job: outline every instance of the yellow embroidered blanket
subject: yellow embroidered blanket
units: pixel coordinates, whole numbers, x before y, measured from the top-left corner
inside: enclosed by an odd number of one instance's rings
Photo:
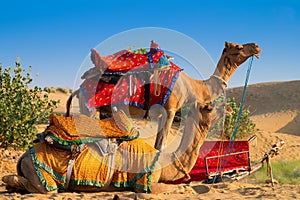
[[[114,170],[114,172],[110,185],[117,187],[131,188],[135,188],[143,190],[146,192],[151,192],[151,177],[157,160],[159,155],[158,151],[141,139],[140,138],[128,141],[123,141],[114,155],[114,159],[108,156],[101,156],[97,151],[96,145],[92,143],[86,145],[82,152],[76,157],[74,166],[69,184],[73,186],[77,185],[103,187],[107,178],[107,174],[110,170]],[[72,152],[56,148],[46,143],[36,143],[30,150],[33,163],[41,182],[48,191],[57,190],[64,190],[66,186],[66,175],[69,161],[71,158],[71,153]]]

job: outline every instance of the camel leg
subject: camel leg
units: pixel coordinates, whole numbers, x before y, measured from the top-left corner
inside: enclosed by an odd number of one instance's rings
[[[13,175],[3,176],[2,181],[12,188],[15,188],[21,190],[27,191],[31,193],[47,193],[47,191],[43,185],[41,183],[37,175],[30,156],[30,153],[27,151],[20,159],[17,166],[18,172],[19,175]]]
[[[35,184],[36,183],[32,183],[27,179],[23,177],[16,175],[7,175],[2,178],[2,181],[5,183],[10,187],[18,190],[25,191],[32,193],[47,193],[47,191],[43,188],[39,188],[33,184]]]
[[[79,104],[79,108],[80,114],[86,115],[89,116],[95,115],[96,117],[96,111],[93,113],[90,112],[86,106],[84,102],[85,102],[85,98],[81,90],[78,93]]]
[[[24,176],[35,189],[35,191],[33,188],[33,192],[42,193],[47,193],[47,191],[40,181],[39,177],[37,175],[35,168],[34,168],[30,154],[28,152],[28,156],[24,157],[21,162],[21,168],[23,176]],[[30,190],[29,192],[31,192]]]
[[[173,121],[176,112],[172,110],[168,110],[170,111],[167,111],[167,118],[165,124],[164,121],[165,121],[163,116],[159,118],[158,127],[158,132],[155,143],[155,148],[159,150],[160,150],[166,146],[167,144],[167,137],[171,128]]]

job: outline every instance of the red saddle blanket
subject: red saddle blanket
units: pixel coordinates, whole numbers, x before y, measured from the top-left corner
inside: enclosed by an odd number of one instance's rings
[[[191,178],[188,182],[192,181],[203,181],[208,179],[210,175],[229,172],[233,170],[243,170],[250,171],[249,145],[249,141],[205,141],[200,149],[199,155],[196,162],[194,166],[189,174]],[[174,182],[167,182],[173,184],[186,183],[187,181],[182,180],[178,180]]]
[[[128,50],[122,50],[113,54],[105,56],[101,56],[96,50],[92,49],[91,52],[91,59],[95,67],[85,72],[82,78],[85,80],[80,87],[85,99],[85,104],[89,110],[99,107],[104,106],[132,105],[143,109],[147,109],[156,104],[164,105],[172,91],[174,85],[178,77],[179,73],[182,69],[170,61],[171,57],[165,54],[155,42],[151,41],[150,49],[148,52],[142,53],[133,52]],[[106,76],[111,76],[122,75],[117,84],[104,81],[100,75]],[[145,91],[145,84],[150,85],[150,90]],[[145,93],[149,101],[145,106]]]
[[[140,108],[145,109],[145,84],[147,84],[141,75],[135,73],[125,75],[120,78],[117,84],[112,84],[103,82],[96,79],[95,78],[87,79],[83,82],[80,88],[84,95],[85,99],[85,103],[87,107],[91,110],[98,107],[102,106],[106,106],[131,105],[136,106]],[[156,78],[152,75],[150,78],[150,106],[157,104],[164,105],[168,99],[168,98],[171,93],[179,74],[183,70],[173,63],[170,62],[170,67],[166,70],[160,70],[158,74],[156,82],[156,87],[154,83]]]

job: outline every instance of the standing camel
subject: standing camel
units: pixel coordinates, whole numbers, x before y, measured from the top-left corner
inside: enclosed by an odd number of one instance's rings
[[[159,122],[158,131],[155,143],[155,148],[160,150],[164,146],[166,146],[167,138],[169,132],[172,125],[175,114],[184,104],[196,101],[206,104],[216,99],[223,94],[229,80],[231,76],[241,64],[245,62],[248,58],[254,55],[259,58],[258,54],[262,51],[256,43],[249,43],[241,45],[235,43],[225,42],[225,48],[224,48],[220,59],[212,76],[206,80],[197,80],[190,77],[185,73],[181,72],[167,101],[164,106],[167,115],[159,118]],[[80,90],[76,90],[70,97],[67,103],[67,111],[66,116],[70,116],[70,106],[73,96],[77,95],[79,99],[79,104],[81,113],[90,113],[84,104],[84,96]],[[93,60],[100,60],[99,54],[92,54]],[[141,109],[130,105],[130,111],[135,110],[141,110]],[[107,105],[105,108],[100,107],[96,110],[102,113],[102,109],[107,109]]]
[[[188,177],[188,174],[192,169],[198,157],[199,151],[206,137],[208,130],[212,123],[216,122],[219,118],[220,112],[218,108],[214,108],[209,104],[204,105],[204,104],[197,102],[191,106],[181,140],[180,144],[175,152],[174,151],[170,157],[162,153],[158,158],[157,163],[152,172],[151,186],[152,191],[159,192],[164,184],[160,182],[173,181],[183,178]],[[30,152],[28,150],[20,159],[17,165],[18,175],[8,175],[3,177],[2,180],[8,187],[32,193],[47,193],[51,192],[45,188],[44,183],[41,182],[33,164]],[[69,191],[83,191],[87,192],[110,191],[114,191],[122,189],[132,190],[136,188],[118,188],[112,185],[108,176],[103,187],[99,187],[88,185],[74,185],[70,184],[68,188],[65,188]],[[55,168],[54,174],[61,174],[61,170],[65,170],[65,166],[57,165],[62,168]],[[166,167],[159,164],[164,163],[167,158],[171,161]],[[113,168],[108,168],[109,173],[114,173]],[[47,154],[47,152],[43,152],[46,157],[51,155]],[[135,191],[141,192],[139,189]],[[96,173],[101,173],[98,170]],[[76,160],[74,165],[76,167]],[[91,163],[87,163],[88,166]],[[53,192],[58,192],[54,190]]]
[[[234,43],[225,42],[225,47],[223,50],[221,57],[218,62],[215,70],[213,74],[209,79],[205,80],[196,80],[190,77],[185,73],[181,72],[176,82],[173,90],[168,100],[164,106],[167,114],[165,123],[163,119],[160,125],[155,144],[155,149],[160,149],[164,146],[166,146],[167,138],[169,132],[172,125],[175,114],[185,103],[192,102],[196,101],[205,104],[212,102],[216,99],[223,94],[229,80],[232,75],[241,64],[245,62],[248,58],[254,55],[259,59],[258,53],[262,52],[260,48],[256,43],[249,43],[241,45]]]

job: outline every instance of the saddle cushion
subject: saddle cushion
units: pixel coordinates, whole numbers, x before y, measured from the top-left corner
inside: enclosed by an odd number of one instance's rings
[[[81,114],[68,117],[60,116],[53,114],[50,117],[50,123],[44,132],[43,136],[44,138],[48,137],[62,145],[67,145],[87,143],[101,140],[103,138],[116,138],[125,140],[129,140],[138,137],[138,133],[134,126],[128,117],[122,112],[118,111],[119,112],[114,113],[114,117],[107,119],[103,120],[99,120],[91,118]]]

